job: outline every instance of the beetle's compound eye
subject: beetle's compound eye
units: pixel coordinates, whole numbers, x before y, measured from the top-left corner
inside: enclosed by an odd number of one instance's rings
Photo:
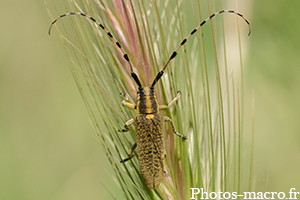
[[[145,94],[145,90],[143,88],[139,88],[138,92],[137,93],[141,95],[144,95]]]

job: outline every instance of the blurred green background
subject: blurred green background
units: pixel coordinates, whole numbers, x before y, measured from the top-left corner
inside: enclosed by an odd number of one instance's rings
[[[111,171],[100,145],[94,137],[94,132],[88,118],[87,112],[70,71],[68,61],[61,44],[56,34],[49,36],[47,32],[51,21],[48,15],[44,1],[39,0],[27,1],[1,1],[0,8],[1,23],[0,52],[0,92],[0,199],[20,199],[24,200],[41,199],[112,199],[104,187],[113,191],[113,181],[109,175]],[[255,191],[264,191],[287,192],[293,187],[300,193],[300,126],[299,119],[300,113],[299,94],[300,78],[299,59],[300,47],[300,2],[276,0],[271,2],[266,0],[255,0],[247,3],[249,10],[246,16],[251,22],[253,33],[248,39],[249,51],[244,59],[245,75],[245,127],[247,135],[251,134],[252,97],[253,93],[255,97],[255,114],[254,171]],[[240,0],[239,7],[244,3]]]

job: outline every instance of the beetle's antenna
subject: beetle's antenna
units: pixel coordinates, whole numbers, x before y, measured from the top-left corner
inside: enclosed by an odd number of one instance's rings
[[[202,22],[201,22],[199,26],[192,30],[192,32],[185,38],[183,40],[177,48],[171,55],[169,59],[164,66],[162,70],[158,73],[151,86],[152,87],[154,86],[161,77],[163,75],[164,71],[170,62],[170,61],[176,57],[178,51],[187,41],[194,33],[208,21],[213,18],[213,17],[222,13],[231,13],[235,14],[244,19],[247,24],[248,24],[249,28],[248,36],[250,35],[251,31],[251,29],[249,21],[241,14],[235,11],[231,10],[223,10],[218,12],[217,12],[213,14],[206,19]]]
[[[133,71],[133,68],[129,58],[127,54],[128,53],[125,53],[120,44],[114,37],[107,28],[105,28],[102,24],[97,21],[92,17],[83,13],[77,12],[72,12],[68,13],[61,15],[56,19],[52,22],[49,28],[48,34],[50,35],[50,32],[53,25],[55,23],[60,19],[66,16],[71,15],[77,15],[82,16],[90,20],[91,20],[96,23],[99,27],[103,29],[112,40],[115,45],[119,48],[123,55],[123,57],[128,63],[130,67],[130,72],[132,77],[139,87],[142,87],[138,77]]]

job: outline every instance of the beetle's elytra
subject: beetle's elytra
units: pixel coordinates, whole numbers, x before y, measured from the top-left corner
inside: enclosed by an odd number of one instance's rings
[[[232,13],[237,15],[245,20],[249,27],[249,36],[251,31],[249,22],[243,15],[235,11],[229,10],[223,10],[213,14],[203,21],[199,26],[192,30],[190,34],[185,38],[182,41],[175,51],[174,50],[169,59],[161,70],[157,75],[150,86],[142,86],[138,77],[134,72],[129,57],[123,50],[120,44],[106,28],[92,17],[85,14],[84,13],[72,12],[61,15],[60,17],[53,21],[49,29],[49,34],[53,24],[63,17],[70,15],[80,15],[98,24],[98,26],[106,32],[116,46],[116,47],[120,49],[123,54],[123,58],[127,61],[130,67],[131,75],[138,87],[136,105],[128,102],[128,95],[124,93],[124,100],[122,101],[122,105],[131,109],[136,109],[137,113],[136,117],[127,121],[124,128],[119,132],[125,132],[129,131],[129,125],[134,124],[136,132],[136,143],[130,148],[129,157],[121,161],[122,163],[131,159],[134,155],[133,151],[137,148],[138,150],[139,164],[142,176],[146,184],[150,189],[157,188],[161,183],[164,171],[164,151],[163,128],[163,122],[170,122],[174,133],[181,138],[186,139],[186,136],[177,133],[176,129],[171,119],[163,115],[161,111],[166,109],[173,105],[181,96],[181,92],[179,91],[174,99],[167,105],[159,105],[156,98],[154,87],[158,80],[159,81],[170,61],[176,57],[178,51],[196,31],[209,20],[215,16],[222,13]]]

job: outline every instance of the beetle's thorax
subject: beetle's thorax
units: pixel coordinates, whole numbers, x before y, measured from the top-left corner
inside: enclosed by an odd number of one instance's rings
[[[141,87],[138,89],[137,96],[137,110],[138,114],[157,114],[159,111],[158,107],[158,103],[155,95],[154,88],[149,86],[144,86],[146,87]]]

